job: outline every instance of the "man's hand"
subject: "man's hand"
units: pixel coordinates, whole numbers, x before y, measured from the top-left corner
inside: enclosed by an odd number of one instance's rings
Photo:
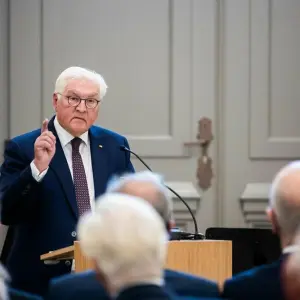
[[[34,154],[35,152],[34,163],[35,165],[40,172],[40,173],[47,169],[55,153],[56,149],[56,138],[51,131],[48,130],[48,119],[45,119],[43,122],[41,131],[41,135],[36,139],[34,146]]]

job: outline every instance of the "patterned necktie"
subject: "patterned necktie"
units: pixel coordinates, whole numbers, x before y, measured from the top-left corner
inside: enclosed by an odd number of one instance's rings
[[[76,198],[78,207],[79,216],[80,216],[85,212],[90,210],[90,200],[89,193],[86,176],[84,167],[81,155],[79,151],[79,147],[82,141],[80,138],[77,137],[72,140],[71,145],[72,143],[72,162],[73,174],[73,178],[75,189]]]

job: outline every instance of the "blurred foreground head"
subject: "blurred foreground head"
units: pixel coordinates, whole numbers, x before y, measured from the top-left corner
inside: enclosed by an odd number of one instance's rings
[[[284,294],[286,300],[300,300],[300,226],[294,241],[294,251],[287,256],[283,264],[281,277]]]
[[[97,199],[95,212],[91,212],[84,215],[80,218],[78,225],[78,234],[83,253],[89,258],[94,261],[102,282],[109,293],[113,294],[117,292],[122,288],[129,285],[134,285],[138,283],[162,283],[164,263],[165,264],[167,242],[168,238],[164,223],[159,215],[148,202],[142,199],[132,196],[114,193],[109,193]]]
[[[116,177],[111,180],[108,184],[106,192],[109,193],[120,193],[134,196],[139,197],[145,200],[153,206],[154,208],[163,219],[168,230],[174,227],[175,224],[173,216],[173,207],[172,198],[170,192],[166,187],[163,181],[163,177],[158,174],[148,171],[139,172],[126,174],[120,177]]]
[[[271,187],[269,201],[269,205],[267,212],[269,218],[272,224],[273,231],[279,234],[282,246],[285,247],[293,243],[300,221],[300,161],[296,161],[290,163],[281,169],[274,179]]]
[[[7,286],[7,282],[11,281],[10,280],[10,277],[8,273],[2,264],[0,264],[0,300],[8,300],[9,298],[8,290]]]

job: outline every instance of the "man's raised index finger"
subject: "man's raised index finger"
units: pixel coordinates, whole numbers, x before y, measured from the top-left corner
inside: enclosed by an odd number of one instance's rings
[[[48,131],[48,123],[49,123],[48,119],[45,119],[42,124],[41,134],[42,133],[43,133],[47,131]]]

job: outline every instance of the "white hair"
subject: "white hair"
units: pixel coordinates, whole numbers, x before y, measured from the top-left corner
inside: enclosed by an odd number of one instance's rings
[[[286,192],[281,185],[283,179],[288,175],[294,172],[300,172],[300,161],[293,161],[285,166],[277,173],[272,182],[271,187],[269,193],[269,207],[274,210],[280,227],[285,235],[289,235],[293,236],[296,232],[297,228],[300,223],[300,197],[298,206],[290,203],[287,198]]]
[[[116,290],[125,285],[140,282],[144,282],[156,278],[162,278],[162,274],[166,256],[166,250],[168,238],[166,229],[162,220],[158,214],[149,203],[142,199],[136,197],[123,194],[112,193],[110,194],[105,194],[97,199],[95,211],[86,214],[81,217],[78,224],[78,235],[84,255],[89,258],[95,260],[98,267]]]
[[[169,190],[168,190],[163,182],[163,177],[159,174],[148,171],[140,171],[142,172],[130,173],[126,174],[120,177],[113,177],[108,183],[106,191],[109,192],[113,192],[118,193],[125,188],[127,183],[136,182],[146,182],[152,184],[154,188],[157,192],[158,196],[155,202],[152,204],[159,214],[163,219],[167,223],[173,219],[173,203],[171,195]],[[145,191],[145,198],[143,199],[147,200],[146,193]]]
[[[67,84],[69,80],[76,79],[86,79],[92,81],[99,86],[100,95],[100,99],[102,100],[106,93],[108,88],[106,83],[103,77],[99,74],[94,71],[84,68],[76,66],[74,66],[66,69],[59,75],[56,81],[55,88],[55,93],[63,93]]]
[[[2,264],[0,264],[0,300],[8,300],[9,298],[8,290],[7,285],[7,281],[10,281],[10,277],[8,273],[5,268],[4,268]]]

